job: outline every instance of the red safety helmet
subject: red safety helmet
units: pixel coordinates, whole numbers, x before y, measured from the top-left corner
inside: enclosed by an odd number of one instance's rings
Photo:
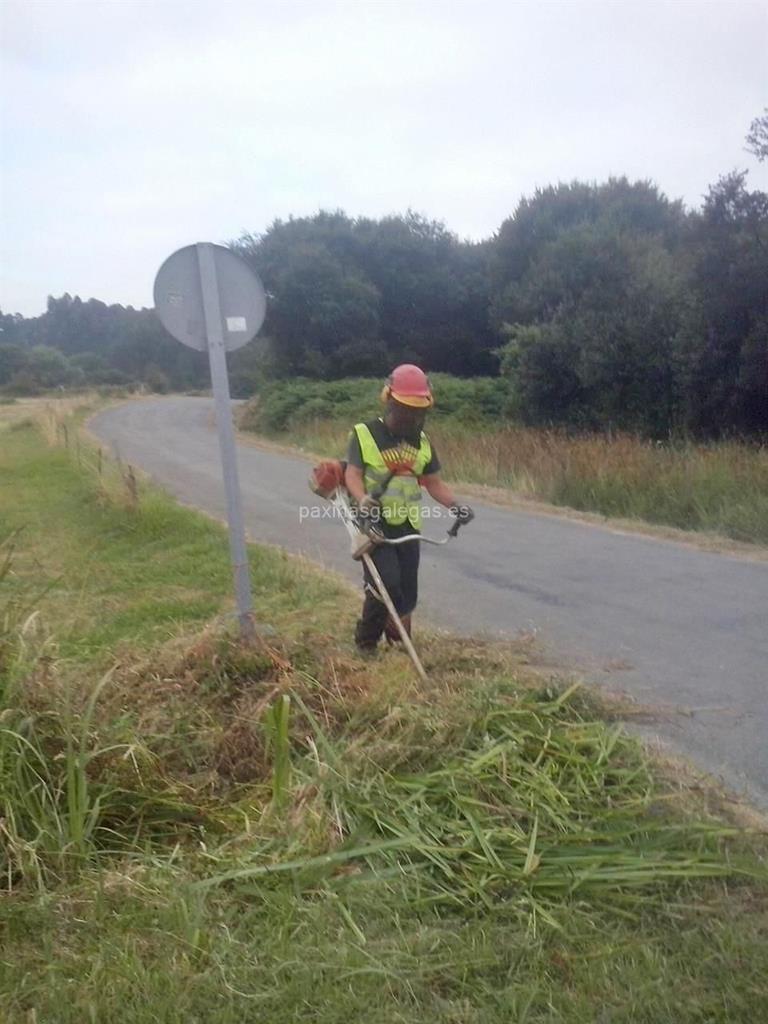
[[[389,377],[381,395],[382,400],[387,401],[390,397],[401,404],[418,408],[428,408],[435,404],[427,375],[417,366],[413,364],[401,364],[395,368]]]

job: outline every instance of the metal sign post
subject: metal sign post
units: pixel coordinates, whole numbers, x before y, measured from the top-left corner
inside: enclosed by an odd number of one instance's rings
[[[210,244],[200,243],[196,246],[197,252],[211,376],[226,498],[230,547],[241,638],[251,643],[255,638],[251,591],[232,414],[216,269]]]
[[[241,639],[252,643],[256,635],[253,613],[250,580],[226,359],[226,351],[236,350],[253,338],[263,323],[266,307],[266,297],[261,281],[246,263],[228,249],[208,243],[200,243],[179,250],[166,260],[158,272],[154,287],[155,307],[161,321],[175,338],[190,347],[208,352],[226,498],[230,548]]]

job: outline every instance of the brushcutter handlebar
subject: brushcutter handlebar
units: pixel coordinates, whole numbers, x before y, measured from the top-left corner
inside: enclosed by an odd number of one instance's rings
[[[463,506],[456,514],[455,521],[447,532],[447,536],[443,539],[439,540],[417,533],[409,534],[401,537],[391,538],[379,534],[376,543],[382,544],[397,545],[413,541],[440,546],[457,537],[460,527],[467,524],[474,518],[474,514],[467,506]]]
[[[456,537],[461,526],[470,523],[474,518],[474,511],[467,505],[453,505],[450,510],[455,517],[455,521],[448,532],[450,537]]]
[[[414,541],[419,543],[440,546],[447,544],[450,538],[450,534],[446,538],[439,540],[418,534],[410,534],[396,538],[389,538],[385,537],[377,541],[378,544],[398,545]]]

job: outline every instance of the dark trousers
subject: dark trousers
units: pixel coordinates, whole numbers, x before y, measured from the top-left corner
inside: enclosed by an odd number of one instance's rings
[[[396,609],[401,617],[409,615],[416,607],[418,594],[418,572],[420,556],[420,542],[414,541],[398,545],[379,545],[371,552],[371,556]],[[358,646],[371,649],[376,646],[384,630],[388,615],[387,608],[377,595],[377,588],[363,562],[365,595],[361,618],[356,622],[355,641]],[[402,526],[385,526],[386,536],[401,536],[417,532],[407,523]]]

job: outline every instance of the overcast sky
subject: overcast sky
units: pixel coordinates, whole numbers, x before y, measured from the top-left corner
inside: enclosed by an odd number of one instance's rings
[[[2,0],[2,311],[35,315],[43,311],[47,294],[71,293],[124,304],[151,305],[153,274],[174,249],[198,240],[227,241],[245,231],[262,232],[274,219],[340,207],[352,215],[379,215],[414,208],[473,240],[489,236],[535,187],[575,178],[604,180],[609,174],[652,179],[668,194],[697,207],[709,184],[734,167],[749,168],[752,187],[768,188],[768,172],[742,149],[749,124],[768,104],[768,5],[754,0],[602,2],[465,2],[206,0],[45,0]]]

